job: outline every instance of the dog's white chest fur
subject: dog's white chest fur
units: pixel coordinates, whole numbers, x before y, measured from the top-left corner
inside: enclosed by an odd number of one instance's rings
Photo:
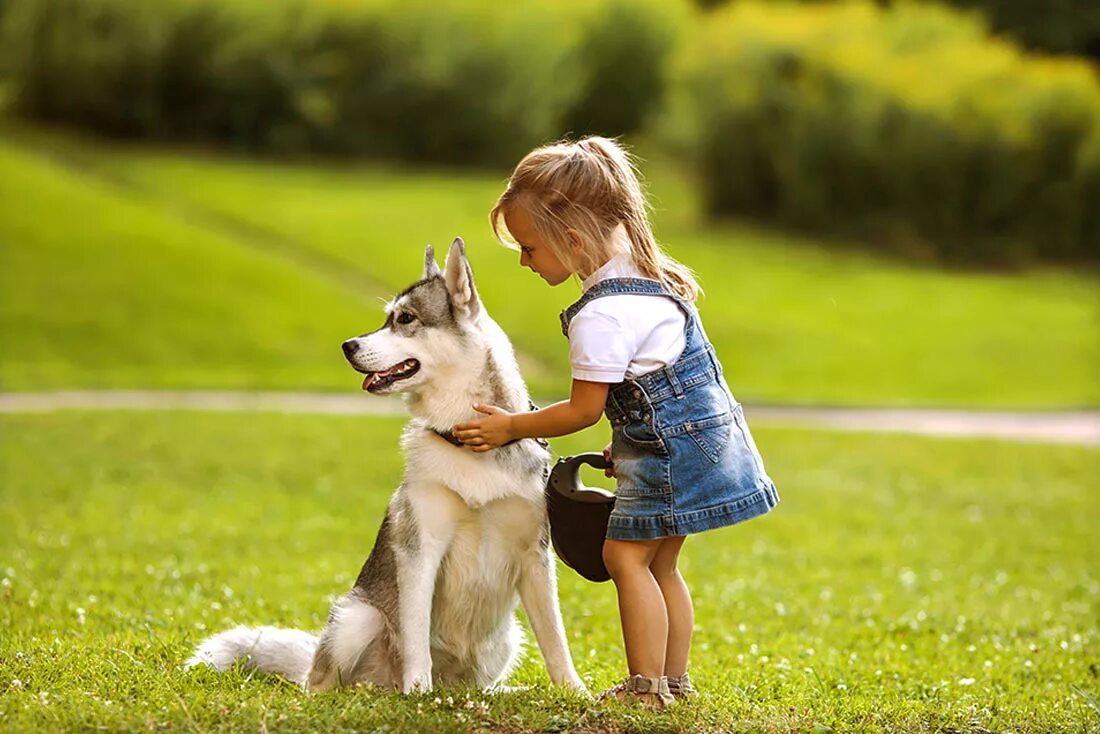
[[[469,507],[476,508],[504,497],[521,497],[533,502],[542,503],[543,488],[538,474],[527,473],[517,475],[517,468],[512,462],[500,462],[491,452],[477,453],[454,446],[427,430],[410,427],[403,438],[402,444],[407,456],[406,480],[412,485],[423,483],[436,483],[447,487],[461,498]]]

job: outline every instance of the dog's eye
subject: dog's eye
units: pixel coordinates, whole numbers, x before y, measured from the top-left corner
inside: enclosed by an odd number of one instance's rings
[[[396,321],[399,324],[409,324],[415,321],[415,316],[407,312],[403,312],[397,316]]]

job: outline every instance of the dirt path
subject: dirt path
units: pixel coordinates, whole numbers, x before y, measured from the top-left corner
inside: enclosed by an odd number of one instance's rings
[[[823,428],[836,430],[894,432],[957,437],[985,437],[1006,440],[1100,446],[1100,411],[987,411],[875,408],[809,408],[782,406],[750,405],[745,408],[753,424]],[[264,411],[348,415],[404,415],[401,399],[329,393],[214,391],[121,391],[66,391],[35,393],[0,393],[0,413],[30,413],[66,410],[194,410],[226,412]]]

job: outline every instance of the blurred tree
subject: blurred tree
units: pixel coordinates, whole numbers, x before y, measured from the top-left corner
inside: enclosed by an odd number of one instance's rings
[[[1054,53],[1086,56],[1094,60],[1100,60],[1100,0],[943,0],[946,4],[982,12],[994,32],[1011,36],[1026,47]],[[697,6],[705,10],[713,9],[731,0],[694,0]],[[878,0],[879,4],[888,6],[894,4],[894,0]]]
[[[980,10],[986,16],[995,32],[1010,35],[1022,44],[1033,49],[1063,54],[1076,54],[1100,60],[1100,0],[950,0],[951,3],[964,8]]]
[[[1030,56],[1008,41],[990,38],[978,15],[926,3],[896,3],[889,7],[867,3],[800,4],[734,2],[708,16],[686,50],[682,79],[681,135],[695,148],[707,213],[716,216],[748,216],[820,233],[855,234],[905,253],[961,262],[1021,262],[1031,259],[1096,261],[1100,256],[1100,198],[1100,87],[1093,67],[1079,59]]]
[[[594,133],[614,136],[634,133],[641,129],[652,113],[661,107],[665,97],[667,59],[677,39],[679,18],[671,17],[672,6],[626,0],[617,0],[606,4],[585,30],[579,50],[579,67],[586,77],[580,94],[565,116],[564,129],[576,135]]]

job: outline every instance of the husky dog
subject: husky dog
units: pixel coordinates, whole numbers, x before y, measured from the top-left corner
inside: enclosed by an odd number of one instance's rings
[[[481,306],[461,239],[454,240],[441,272],[429,245],[422,278],[388,303],[383,328],[348,340],[342,346],[350,366],[365,375],[363,389],[373,394],[403,392],[412,417],[401,438],[407,464],[404,479],[391,498],[374,546],[352,590],[335,602],[320,638],[297,630],[239,627],[204,640],[187,665],[207,663],[222,671],[239,661],[261,670],[278,673],[312,690],[363,683],[409,692],[430,690],[434,684],[467,684],[489,689],[501,683],[514,666],[523,635],[514,616],[518,598],[523,603],[553,683],[584,689],[569,654],[557,600],[555,566],[550,550],[544,486],[549,454],[545,444],[528,438],[482,454],[463,449],[449,432],[452,426],[471,417],[473,402],[488,403],[516,412],[529,409],[528,395],[507,337]]]

